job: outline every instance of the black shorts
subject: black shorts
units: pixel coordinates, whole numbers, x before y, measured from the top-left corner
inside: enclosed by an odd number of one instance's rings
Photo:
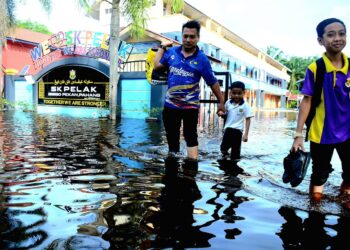
[[[186,143],[187,147],[198,146],[198,139],[197,130],[199,109],[173,109],[168,107],[164,107],[163,114],[163,121],[166,133],[166,135],[169,147],[169,151],[174,152],[179,152],[180,148],[180,129],[183,121],[183,133]]]

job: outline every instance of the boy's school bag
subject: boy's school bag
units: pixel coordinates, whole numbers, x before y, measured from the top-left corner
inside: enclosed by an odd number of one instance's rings
[[[313,97],[312,95],[311,106],[310,111],[307,118],[305,123],[306,125],[306,132],[305,141],[308,141],[308,134],[310,129],[311,123],[315,115],[317,106],[320,104],[321,100],[323,82],[326,71],[326,69],[325,64],[323,59],[322,57],[316,60],[317,69],[316,67],[316,72],[315,87]],[[350,65],[350,58],[348,58],[349,62],[349,67]]]
[[[316,107],[321,103],[322,86],[324,78],[324,76],[326,72],[325,64],[323,58],[320,58],[316,60],[316,66],[317,64],[316,72],[315,87],[311,102],[311,107],[307,118],[305,122],[306,128],[306,132],[305,141],[308,141],[308,135],[310,128],[311,123],[314,117],[316,112]]]
[[[156,48],[150,48],[147,53],[146,58],[146,62],[145,71],[147,80],[150,84],[155,85],[167,85],[168,76],[167,72],[159,71],[154,70],[154,59],[158,49]]]

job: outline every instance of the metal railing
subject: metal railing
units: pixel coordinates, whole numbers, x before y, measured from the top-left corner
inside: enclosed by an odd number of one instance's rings
[[[209,91],[209,87],[207,87],[209,92],[212,94],[200,100],[199,129],[201,131],[206,131],[208,132],[219,129],[223,127],[223,119],[222,119],[216,115],[217,109],[217,104],[218,102],[213,94]],[[136,61],[129,61],[125,63],[120,65],[119,72],[144,72],[145,70],[146,60],[138,60]],[[224,90],[223,94],[225,97],[225,102],[228,97],[228,85],[230,81],[230,74],[227,72],[215,72],[215,75],[221,80],[221,84]],[[202,83],[201,89],[204,87],[204,83]],[[203,88],[202,90],[202,91],[204,95]]]
[[[224,121],[225,120],[217,116],[217,106],[218,101],[212,92],[209,88],[205,86],[204,81],[201,84],[201,92],[199,120],[199,127],[200,131],[204,131],[208,132],[217,130],[223,128]],[[229,72],[214,72],[219,81],[224,98],[225,102],[228,98],[228,86],[231,81],[231,77]]]
[[[129,61],[124,63],[119,66],[119,72],[140,72],[145,71],[146,60],[138,60],[136,61]]]

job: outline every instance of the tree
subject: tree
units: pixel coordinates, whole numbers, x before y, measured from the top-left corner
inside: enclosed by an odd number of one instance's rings
[[[7,0],[5,1],[0,1],[0,60],[1,64],[0,79],[0,102],[2,105],[3,91],[3,81],[4,69],[2,63],[2,47],[6,45],[6,35],[10,29],[10,28],[14,26],[15,20],[13,12],[14,1],[12,0]]]
[[[110,119],[114,120],[116,118],[117,102],[117,93],[119,77],[118,68],[118,50],[120,26],[120,14],[122,13],[129,21],[131,25],[130,33],[132,37],[139,38],[143,36],[144,32],[146,26],[147,14],[146,10],[150,8],[154,0],[111,0],[102,0],[109,3],[110,3],[112,7],[110,27],[110,48],[109,46],[110,54],[110,96],[109,100],[110,110]],[[168,0],[164,2],[168,5],[172,6],[172,10],[176,13],[182,10],[184,4],[184,0]]]
[[[308,66],[311,62],[315,60],[315,57],[301,58],[303,57],[290,57],[289,59],[283,62],[285,66],[286,66],[291,69],[291,80],[288,87],[288,90],[293,93],[297,93],[301,91],[301,87],[300,83],[305,77],[306,70]]]
[[[0,98],[2,101],[3,95],[3,76],[4,71],[2,63],[2,50],[3,46],[6,46],[6,37],[13,27],[15,27],[16,21],[14,13],[15,11],[17,2],[14,0],[0,0],[0,60],[1,64],[0,79]],[[42,6],[47,12],[51,12],[51,1],[49,0],[39,0]],[[1,104],[3,102],[1,101],[0,101]]]
[[[147,21],[147,10],[151,7],[154,0],[78,0],[80,6],[84,7],[86,11],[89,11],[94,4],[102,2],[106,2],[110,4],[112,9],[111,13],[110,32],[109,46],[110,56],[110,82],[109,101],[110,117],[113,121],[116,117],[117,103],[117,87],[119,79],[118,66],[118,52],[120,25],[120,15],[122,14],[129,20],[131,27],[131,36],[135,38],[139,38],[143,36]],[[12,20],[14,25],[14,18],[15,0],[6,0],[4,4],[2,0],[0,0],[0,3],[5,5],[0,7],[0,21],[6,20],[6,23]],[[164,2],[167,6],[171,6],[172,12],[179,13],[183,8],[184,4],[184,0],[164,0]],[[51,0],[39,0],[44,8],[47,10],[51,9]],[[8,28],[4,29],[1,26],[1,31],[8,31]],[[0,25],[4,25],[2,21]],[[1,58],[1,50],[0,52],[0,60]],[[5,36],[3,34],[0,38]],[[8,25],[9,28],[12,25]]]
[[[21,21],[17,20],[16,23],[16,27],[21,27],[19,28],[27,29],[44,34],[50,35],[53,33],[49,31],[48,27],[42,24],[36,22],[28,21]]]
[[[175,0],[163,0],[163,1],[165,5],[166,10],[168,14],[175,13],[177,13],[183,10],[184,6],[184,1],[180,0],[181,1]]]
[[[268,46],[266,50],[266,54],[267,54],[271,57],[277,61],[279,61],[279,62],[285,58],[284,52],[280,49],[276,47],[272,46]]]
[[[309,64],[317,59],[317,57],[309,57],[305,58],[292,56],[293,57],[290,57],[284,54],[284,52],[280,49],[272,46],[268,46],[270,47],[267,47],[266,53],[274,59],[284,65],[291,70],[290,77],[291,75],[290,81],[288,85],[288,88],[289,92],[293,93],[297,93],[299,92],[301,88],[300,83],[301,83],[305,76],[306,70]]]
[[[120,29],[120,18],[121,14],[130,22],[130,35],[134,38],[141,38],[144,34],[145,28],[147,24],[147,11],[155,0],[97,0],[93,1],[85,0],[79,0],[79,4],[88,12],[94,4],[104,2],[110,3],[111,7],[110,36],[109,41],[110,63],[110,78],[109,101],[110,119],[116,119],[117,111],[117,94],[119,77],[118,68],[118,46],[120,41],[119,37]],[[177,13],[183,10],[184,0],[163,0],[168,9],[170,5],[172,12]]]

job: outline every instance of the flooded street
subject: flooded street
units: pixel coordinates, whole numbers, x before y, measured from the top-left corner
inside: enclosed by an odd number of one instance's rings
[[[200,248],[223,249],[314,249],[337,248],[340,243],[348,242],[350,220],[347,211],[343,211],[337,196],[341,178],[341,165],[336,152],[332,160],[334,170],[325,187],[326,198],[318,205],[309,204],[308,192],[311,164],[305,179],[298,187],[293,188],[282,182],[283,167],[282,163],[292,144],[292,132],[295,128],[296,112],[261,111],[254,115],[248,142],[242,144],[242,160],[235,165],[231,163],[218,163],[222,133],[219,129],[200,132],[200,159],[199,163],[183,160],[177,161],[164,161],[167,150],[162,123],[148,122],[141,119],[124,119],[115,121],[42,115],[29,112],[6,112],[0,113],[0,249],[179,249]]]

